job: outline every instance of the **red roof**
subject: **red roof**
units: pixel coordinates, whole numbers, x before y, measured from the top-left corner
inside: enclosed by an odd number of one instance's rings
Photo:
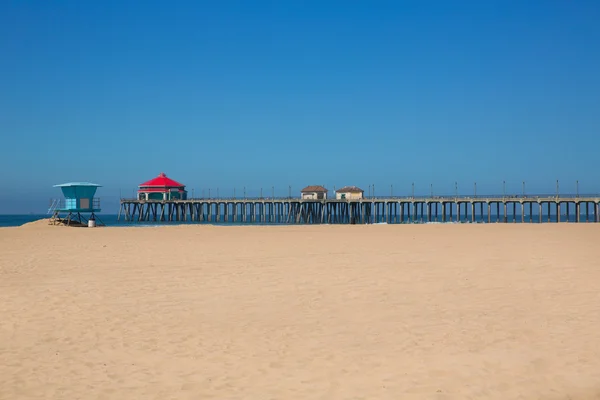
[[[145,192],[152,193],[164,193],[168,192],[172,190],[172,188],[150,187],[147,187],[138,189],[139,194],[140,193],[142,192],[147,193]],[[184,190],[179,188],[178,191],[180,192],[184,192]]]
[[[328,192],[328,190],[322,186],[318,185],[310,185],[301,190],[301,193],[312,192],[320,192],[324,193]]]
[[[336,193],[364,193],[364,190],[361,189],[355,186],[346,186],[336,190]]]
[[[156,178],[150,180],[139,185],[141,187],[160,187],[164,188],[171,187],[182,187],[186,186],[182,184],[167,177],[166,174],[161,172]]]

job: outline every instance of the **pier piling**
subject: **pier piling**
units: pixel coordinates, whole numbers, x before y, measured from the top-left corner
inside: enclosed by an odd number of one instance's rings
[[[520,222],[525,223],[526,208],[529,204],[529,223],[533,222],[534,206],[537,206],[538,223],[552,220],[551,210],[556,209],[556,222],[562,222],[561,204],[565,202],[566,222],[600,222],[600,195],[576,196],[563,195],[513,196],[458,196],[365,198],[348,200],[344,199],[328,199],[320,200],[293,198],[224,198],[220,199],[154,200],[121,199],[120,203],[119,218],[123,217],[127,221],[152,222],[197,222],[236,223],[343,224],[440,222],[492,222],[491,207],[495,204],[496,211],[495,222],[509,222],[508,206],[512,203],[512,223],[517,222],[517,203],[521,213]],[[575,205],[575,219],[569,215],[571,210],[570,203]],[[582,205],[585,209],[585,217],[581,219]],[[480,207],[477,215],[477,202]]]

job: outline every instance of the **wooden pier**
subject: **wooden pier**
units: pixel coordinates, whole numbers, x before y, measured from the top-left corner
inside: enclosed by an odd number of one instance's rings
[[[600,194],[594,195],[576,195],[452,196],[363,198],[358,200],[311,200],[296,198],[208,198],[164,201],[156,200],[121,199],[118,219],[143,222],[183,222],[289,224],[346,224],[452,222],[523,222],[549,222],[552,216],[557,216],[556,222],[600,222]]]

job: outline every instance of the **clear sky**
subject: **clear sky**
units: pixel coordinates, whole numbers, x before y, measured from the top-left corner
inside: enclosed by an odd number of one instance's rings
[[[377,192],[410,195],[412,181],[418,193],[453,193],[457,181],[460,193],[471,193],[476,180],[479,193],[501,193],[504,179],[508,191],[519,193],[524,180],[527,192],[554,192],[557,178],[562,192],[574,192],[577,179],[582,192],[600,193],[598,156],[600,140],[600,1],[479,1],[174,1],[4,1],[0,3],[0,159],[1,174],[0,213],[46,212],[49,198],[61,193],[51,185],[71,181],[90,181],[105,185],[97,191],[107,211],[117,211],[119,191],[129,197],[138,184],[163,172],[199,193],[210,188],[228,196],[246,186],[249,196],[274,187],[277,195],[286,195],[290,184],[295,195],[304,185],[323,184],[330,190],[346,185],[375,186]]]

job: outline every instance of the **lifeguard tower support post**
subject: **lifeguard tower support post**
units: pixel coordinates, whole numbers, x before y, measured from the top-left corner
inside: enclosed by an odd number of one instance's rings
[[[94,197],[96,189],[102,185],[86,182],[73,182],[56,185],[53,187],[60,187],[63,193],[64,199],[52,199],[48,213],[52,213],[50,224],[55,225],[60,224],[70,226],[70,225],[79,226],[86,225],[91,227],[96,226],[96,218],[101,222],[97,225],[104,225],[97,217],[95,213],[101,211],[100,206],[100,199]],[[88,219],[85,218],[82,214],[90,214]]]

